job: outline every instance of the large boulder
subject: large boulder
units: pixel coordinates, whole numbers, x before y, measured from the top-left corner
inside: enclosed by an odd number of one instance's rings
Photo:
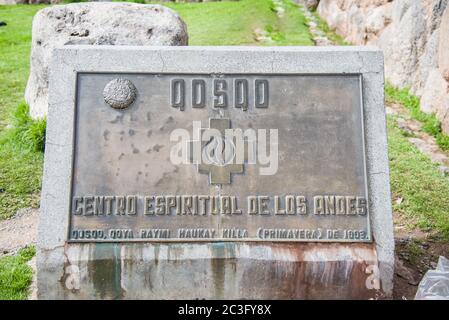
[[[354,44],[364,45],[377,39],[380,33],[391,21],[392,2],[389,0],[320,0],[317,11],[327,22],[330,28],[334,30],[345,38],[345,40]]]
[[[131,3],[98,2],[94,3],[78,3],[48,7],[39,11],[35,16],[33,22],[31,59],[30,64],[30,74],[25,94],[25,98],[30,107],[30,113],[33,118],[38,118],[46,115],[48,106],[48,85],[49,65],[53,49],[57,46],[72,44],[105,45],[155,45],[180,46],[188,44],[188,37],[186,25],[178,15],[172,10],[162,6]]]
[[[390,28],[384,31],[380,37],[378,44],[384,51],[386,74],[393,85],[401,87],[413,85],[412,80],[414,72],[416,71],[419,59],[424,50],[426,43],[426,29],[427,23],[424,8],[420,1],[397,0],[394,3],[392,15],[392,21],[394,21]]]

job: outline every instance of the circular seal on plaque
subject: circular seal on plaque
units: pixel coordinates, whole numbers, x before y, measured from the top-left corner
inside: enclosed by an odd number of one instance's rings
[[[130,106],[134,102],[137,95],[137,90],[133,83],[129,79],[117,78],[107,83],[103,91],[103,96],[106,103],[113,108],[118,109],[124,109]]]

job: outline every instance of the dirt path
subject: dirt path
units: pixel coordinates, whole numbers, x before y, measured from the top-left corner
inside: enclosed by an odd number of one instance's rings
[[[36,244],[39,213],[39,209],[31,208],[19,209],[14,217],[4,220],[0,220],[0,257],[15,254],[20,249],[24,247]],[[37,298],[36,291],[36,257],[32,257],[34,258],[27,263],[33,269],[33,278],[29,290],[29,299],[35,300]]]
[[[331,40],[327,38],[326,34],[318,28],[318,22],[316,18],[312,13],[305,5],[302,1],[296,1],[301,5],[300,9],[304,15],[306,19],[306,23],[312,36],[312,40],[313,40],[316,46],[325,46],[334,45],[334,44]]]
[[[23,209],[20,209],[14,217],[6,220],[0,220],[0,256],[14,254],[19,249],[36,243],[37,230],[39,211],[39,209],[27,208]]]

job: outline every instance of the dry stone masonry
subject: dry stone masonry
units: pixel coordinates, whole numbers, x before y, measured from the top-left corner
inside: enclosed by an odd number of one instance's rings
[[[321,0],[317,8],[318,12],[337,33],[345,37],[346,41],[356,44],[363,44],[376,45],[384,51],[386,76],[394,85],[401,87],[410,86],[413,92],[420,97],[422,110],[429,113],[434,112],[442,123],[443,132],[449,133],[449,0]]]

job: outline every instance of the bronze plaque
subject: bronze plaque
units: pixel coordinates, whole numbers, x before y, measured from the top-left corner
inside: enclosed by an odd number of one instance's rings
[[[76,111],[69,237],[70,241],[303,241],[371,241],[364,141],[362,85],[361,75],[241,74],[122,74],[78,73]]]

